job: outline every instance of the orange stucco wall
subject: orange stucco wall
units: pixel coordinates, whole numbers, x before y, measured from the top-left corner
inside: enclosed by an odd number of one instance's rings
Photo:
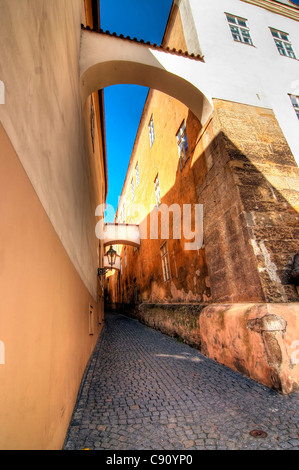
[[[96,299],[92,298],[72,264],[37,196],[21,164],[7,135],[1,125],[0,130],[0,237],[1,241],[0,258],[0,282],[1,286],[0,307],[0,339],[5,347],[5,364],[0,364],[0,414],[1,418],[0,435],[0,449],[60,449],[63,443],[84,370],[103,324],[102,319],[97,310]],[[94,326],[94,335],[89,334],[89,304],[94,306],[95,313]]]

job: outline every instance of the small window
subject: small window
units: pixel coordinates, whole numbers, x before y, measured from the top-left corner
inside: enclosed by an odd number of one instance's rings
[[[131,198],[133,202],[135,195],[135,193],[134,180],[132,177],[131,184]]]
[[[169,259],[168,255],[167,242],[165,242],[162,246],[160,250],[161,250],[161,255],[162,267],[164,282],[167,282],[170,278],[170,272]]]
[[[149,136],[150,142],[150,146],[151,148],[153,144],[155,139],[154,126],[153,116],[152,115],[148,126],[149,128]]]
[[[159,175],[157,175],[154,182],[155,193],[156,203],[158,207],[161,203],[161,196],[159,180]]]
[[[298,120],[299,118],[299,96],[293,95],[291,94],[289,95],[293,106],[296,113]]]
[[[94,113],[94,107],[93,100],[91,97],[91,101],[90,118],[90,126],[91,136],[93,152],[95,151],[94,142],[95,129],[95,125],[94,120],[95,122]]]
[[[139,185],[140,180],[139,173],[139,166],[138,161],[135,167],[136,184],[137,188]]]
[[[270,28],[275,43],[280,55],[285,56],[296,59],[296,57],[291,44],[288,37],[288,34],[281,31]]]
[[[130,290],[128,286],[127,288],[127,302],[129,305],[130,301]]]
[[[245,44],[253,45],[252,38],[251,40],[249,29],[247,25],[247,20],[233,15],[227,14],[226,13],[227,20],[229,24],[232,35],[234,40]]]
[[[180,167],[181,171],[182,170],[186,163],[190,155],[187,137],[185,122],[183,122],[176,136],[178,148]]]
[[[126,219],[126,207],[124,202],[121,207],[120,212],[118,218],[118,222],[121,223],[125,223]]]

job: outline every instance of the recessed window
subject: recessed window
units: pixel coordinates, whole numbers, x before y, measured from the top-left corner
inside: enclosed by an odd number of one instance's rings
[[[149,136],[150,142],[150,146],[151,148],[153,144],[155,139],[154,124],[153,117],[152,115],[148,126],[149,128]]]
[[[159,175],[157,175],[154,181],[155,195],[156,203],[158,207],[161,203],[161,196],[159,180]]]
[[[229,14],[226,14],[227,20],[234,40],[245,44],[253,45],[246,19]]]
[[[131,184],[131,198],[133,202],[135,195],[135,193],[134,180],[132,177]]]
[[[162,268],[163,274],[164,282],[168,281],[170,278],[170,270],[168,253],[167,242],[165,242],[160,249],[161,251]]]
[[[187,137],[186,128],[185,122],[183,122],[176,136],[178,148],[180,166],[181,171],[184,166],[190,155]]]
[[[118,218],[118,222],[121,223],[125,223],[126,219],[126,207],[125,202],[124,202],[121,207],[120,210]]]
[[[294,52],[290,41],[289,40],[288,34],[281,31],[270,28],[270,30],[277,48],[280,54],[280,55],[285,56],[296,59],[295,53]]]
[[[139,185],[140,180],[139,171],[139,166],[138,161],[135,167],[136,184],[137,188]]]
[[[299,118],[299,96],[293,95],[291,94],[289,95],[293,106],[296,113],[298,120]]]

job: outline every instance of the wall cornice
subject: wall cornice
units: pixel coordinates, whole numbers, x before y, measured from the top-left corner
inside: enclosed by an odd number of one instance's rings
[[[299,10],[294,3],[294,6],[289,6],[285,4],[279,3],[274,3],[273,1],[269,0],[241,0],[241,1],[260,7],[270,11],[277,14],[287,17],[296,21],[299,21]]]

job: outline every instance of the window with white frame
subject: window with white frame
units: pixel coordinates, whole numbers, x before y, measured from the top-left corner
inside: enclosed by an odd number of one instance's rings
[[[293,106],[296,113],[298,120],[299,118],[299,96],[298,96],[291,94],[289,95]]]
[[[249,29],[247,25],[247,20],[243,18],[233,15],[226,13],[227,20],[234,40],[245,44],[253,45],[252,39],[251,38]]]
[[[132,177],[131,184],[131,198],[133,202],[135,195],[135,191],[134,180]]]
[[[161,203],[161,194],[160,190],[159,175],[157,175],[154,181],[155,195],[156,203],[158,207]]]
[[[181,125],[179,130],[176,136],[178,148],[180,166],[181,171],[184,166],[190,155],[187,137],[185,121],[181,124]]]
[[[161,251],[161,255],[162,267],[164,282],[167,282],[170,278],[170,273],[169,258],[168,253],[167,242],[165,242],[160,249]]]
[[[272,28],[270,28],[275,43],[280,55],[285,56],[296,59],[295,53],[294,53],[291,42],[289,40],[288,33],[283,32]]]
[[[139,165],[137,161],[135,168],[136,184],[137,188],[139,185],[140,180],[139,169]]]
[[[151,148],[154,142],[155,138],[154,126],[153,116],[153,114],[150,119],[149,126],[148,124],[149,132],[150,146]]]

